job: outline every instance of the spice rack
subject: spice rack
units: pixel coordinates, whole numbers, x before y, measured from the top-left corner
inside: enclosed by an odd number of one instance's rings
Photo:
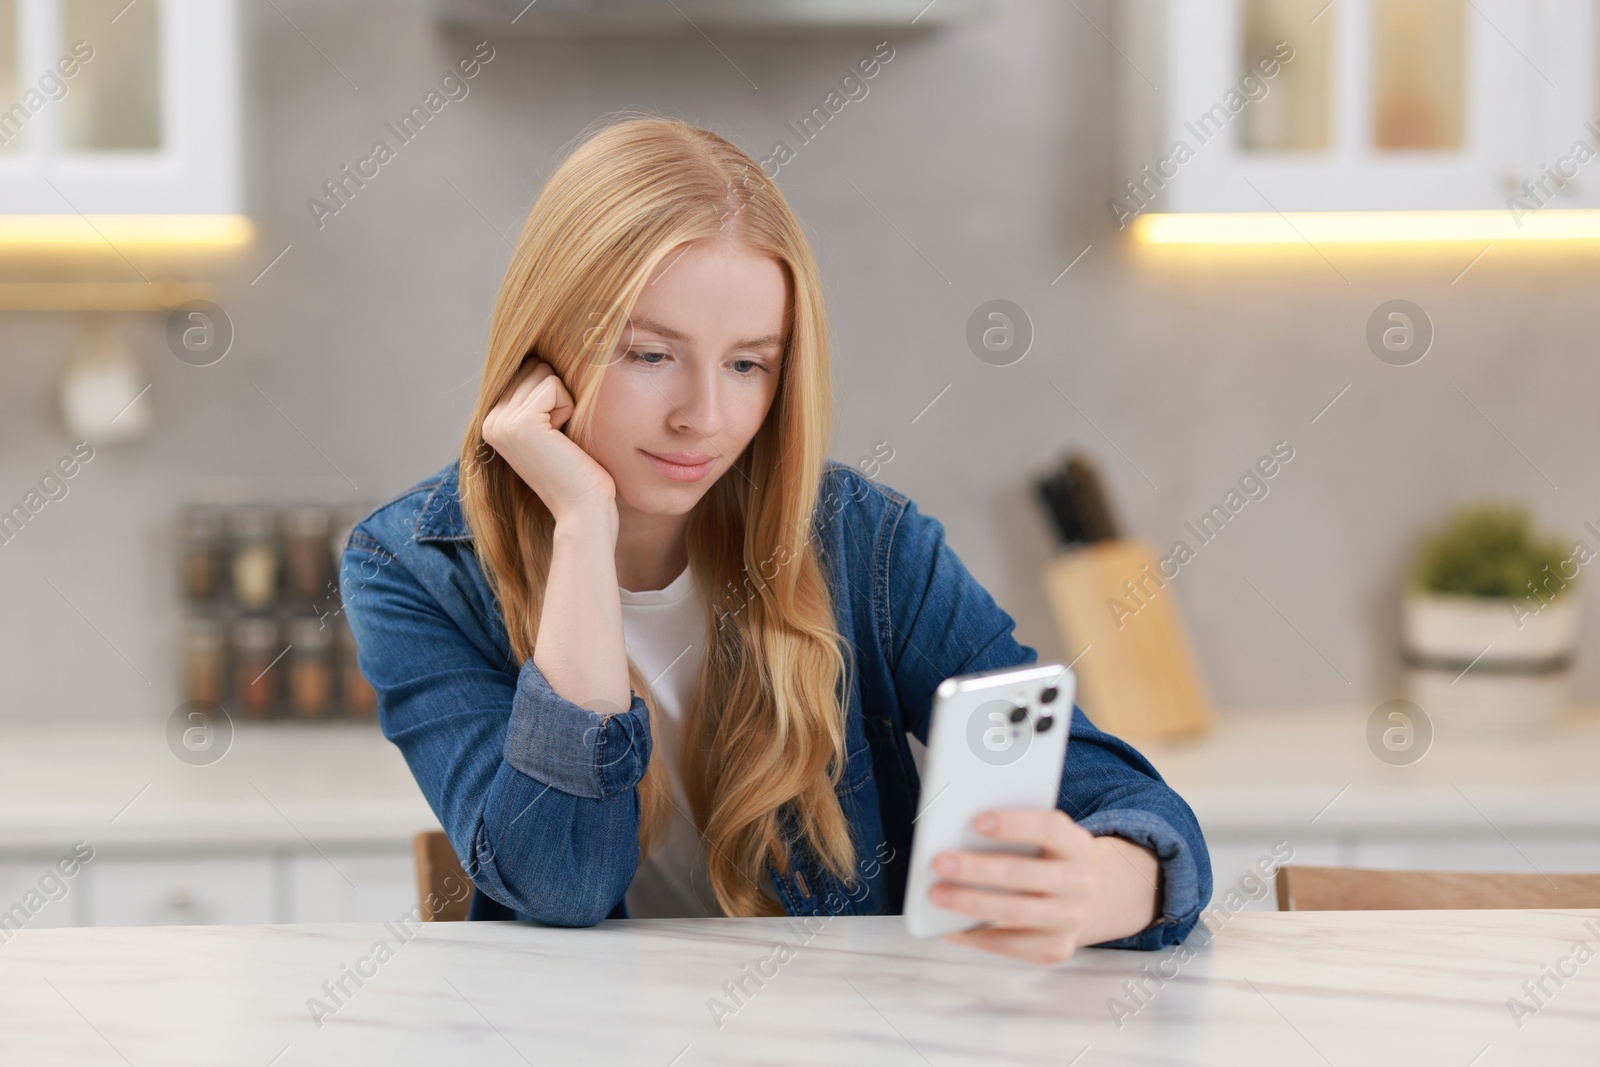
[[[233,717],[245,719],[376,719],[376,696],[358,667],[354,638],[345,617],[337,582],[338,560],[351,528],[371,510],[364,506],[322,506],[221,505],[198,503],[181,507],[177,519],[179,591],[185,614],[179,659],[185,700],[220,706]]]

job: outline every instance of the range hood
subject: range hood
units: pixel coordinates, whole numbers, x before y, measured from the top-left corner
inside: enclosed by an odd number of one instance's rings
[[[527,36],[653,36],[721,32],[768,33],[789,30],[821,31],[894,30],[912,32],[969,21],[989,14],[989,0],[827,0],[533,0],[434,0],[435,20],[443,24]]]

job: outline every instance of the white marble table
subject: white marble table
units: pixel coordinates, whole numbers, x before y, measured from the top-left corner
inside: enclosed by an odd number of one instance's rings
[[[1216,935],[1191,937],[1192,956],[1086,949],[1059,968],[1036,967],[906,935],[899,917],[813,919],[815,930],[781,919],[623,920],[577,931],[511,923],[430,924],[407,930],[383,924],[353,924],[24,930],[0,946],[0,1062],[9,1064],[266,1065],[356,1064],[749,1065],[1141,1064],[1406,1065],[1594,1064],[1600,1042],[1600,961],[1588,960],[1518,1025],[1506,1003],[1583,942],[1600,944],[1600,911],[1207,914]],[[1146,980],[1142,1006],[1117,1022],[1110,1009],[1147,967],[1174,977]],[[766,977],[736,1002],[727,990],[766,958]],[[351,967],[370,976],[343,980],[349,995],[328,992]],[[310,998],[320,998],[332,1014],[314,1021]],[[715,1018],[713,997],[732,1010]]]

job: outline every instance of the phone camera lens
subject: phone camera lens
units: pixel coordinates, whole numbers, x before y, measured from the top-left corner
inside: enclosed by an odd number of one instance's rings
[[[1042,691],[1040,698],[1042,702],[1047,704],[1052,703],[1057,699],[1058,693],[1058,689],[1052,686]]]
[[[1053,717],[1049,715],[1042,715],[1037,720],[1035,724],[1035,732],[1040,733],[1048,731],[1053,724]]]
[[[1009,718],[1012,723],[1019,723],[1025,719],[1027,715],[1026,709],[1021,706],[1014,706],[1009,714]]]

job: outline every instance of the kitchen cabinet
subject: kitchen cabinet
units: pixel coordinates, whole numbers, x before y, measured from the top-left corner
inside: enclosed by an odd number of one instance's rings
[[[167,748],[165,723],[127,720],[0,722],[0,928],[258,922],[383,922],[399,918],[417,904],[411,847],[414,833],[439,827],[398,750],[369,723],[240,723],[227,755],[207,767],[183,763]],[[1270,885],[1257,892],[1244,872],[1285,840],[1301,864],[1505,871],[1600,871],[1600,784],[1592,770],[1600,745],[1600,708],[1582,706],[1548,731],[1483,738],[1436,720],[1432,748],[1411,766],[1391,766],[1367,748],[1366,725],[1372,706],[1219,709],[1215,730],[1199,740],[1135,743],[1195,811],[1211,853],[1217,907],[1232,887],[1257,898],[1244,907],[1267,911],[1276,907]],[[40,880],[80,840],[95,851],[60,891]],[[26,895],[44,885],[59,899]]]
[[[40,912],[28,925],[189,925],[257,923],[377,921],[399,918],[418,902],[410,844],[377,842],[321,851],[260,847],[241,849],[237,855],[218,857],[216,848],[144,848],[99,855],[84,868],[76,902],[69,897]],[[0,871],[0,892],[13,897],[40,872],[24,864],[12,864]],[[5,874],[14,870],[15,890]]]
[[[1121,163],[1110,208],[1121,223],[1145,213],[1463,210],[1600,206],[1600,135],[1592,120],[1596,110],[1597,13],[1591,0],[1181,0],[1133,0],[1118,3],[1120,57],[1110,57],[1123,105]]]
[[[1197,814],[1212,857],[1216,902],[1232,887],[1251,895],[1247,868],[1272,855],[1275,843],[1286,842],[1293,850],[1291,864],[1511,872],[1600,872],[1600,782],[1593,773],[1594,754],[1600,751],[1600,708],[1575,707],[1552,728],[1500,736],[1479,734],[1435,717],[1431,748],[1409,766],[1386,763],[1367,748],[1366,727],[1374,705],[1260,708],[1221,714],[1215,731],[1199,740],[1142,743],[1138,746]],[[1277,905],[1270,890],[1244,908],[1272,911]]]
[[[224,215],[239,211],[239,58],[236,3],[229,0],[0,0],[0,203],[7,214],[77,216],[81,214]]]
[[[358,921],[396,920],[417,903],[412,856],[413,835],[440,827],[399,752],[371,722],[237,723],[229,750],[213,764],[198,766],[179,759],[169,748],[165,721],[127,720],[12,720],[0,725],[0,927]],[[92,853],[52,902],[25,896],[78,841],[78,854]],[[7,911],[25,905],[7,925]]]

